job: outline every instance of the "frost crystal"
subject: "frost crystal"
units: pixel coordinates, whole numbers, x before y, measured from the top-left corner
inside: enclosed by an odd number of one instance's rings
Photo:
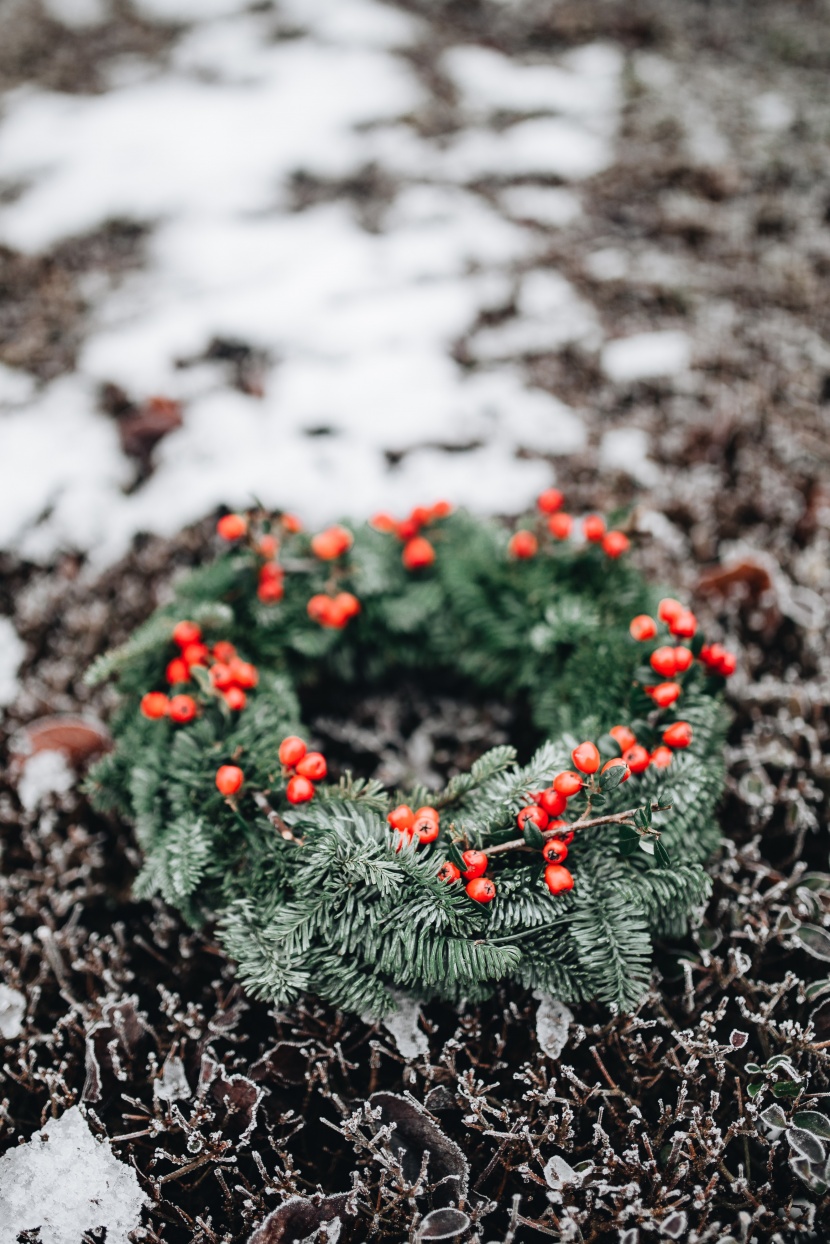
[[[394,992],[393,996],[398,1009],[384,1019],[384,1026],[391,1035],[400,1054],[409,1061],[429,1052],[429,1043],[426,1034],[419,1028],[420,1006],[418,1002],[401,993]]]
[[[0,1244],[14,1244],[21,1232],[39,1229],[42,1244],[77,1244],[86,1230],[105,1227],[107,1244],[128,1244],[128,1233],[140,1226],[140,1213],[145,1200],[134,1171],[114,1157],[108,1145],[95,1139],[78,1107],[72,1107],[59,1119],[49,1121],[28,1143],[10,1151],[0,1159]]]
[[[537,1038],[540,1046],[546,1055],[558,1060],[567,1042],[569,1027],[574,1020],[573,1014],[565,1004],[537,990],[533,995],[539,1002],[536,1018]]]
[[[0,984],[0,1037],[11,1039],[17,1037],[22,1029],[22,1020],[26,1005],[24,996],[18,991],[10,988],[4,984]]]

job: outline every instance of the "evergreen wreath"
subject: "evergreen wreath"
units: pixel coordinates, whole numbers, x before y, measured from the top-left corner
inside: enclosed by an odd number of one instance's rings
[[[573,1001],[594,998],[625,1010],[638,1004],[649,984],[653,937],[680,937],[710,888],[703,864],[720,841],[713,813],[722,788],[726,713],[721,692],[736,659],[717,644],[704,644],[694,615],[677,600],[660,596],[627,561],[628,537],[591,514],[577,540],[560,492],[549,488],[515,533],[440,503],[399,521],[384,513],[354,532],[337,525],[310,538],[290,514],[228,514],[217,524],[221,555],[179,584],[175,595],[126,644],[99,659],[88,674],[94,684],[116,675],[121,696],[113,724],[116,746],[92,771],[87,785],[97,806],[131,818],[145,858],[134,888],[138,898],[159,894],[195,924],[217,916],[219,935],[250,993],[283,1005],[307,989],[344,1008],[379,1016],[395,1008],[395,990],[452,1000],[484,998],[505,977]],[[326,757],[306,747],[297,689],[336,683],[369,686],[405,670],[444,672],[524,704],[544,742],[524,766],[511,746],[494,747],[440,791],[388,792],[376,781],[351,776],[328,784]]]

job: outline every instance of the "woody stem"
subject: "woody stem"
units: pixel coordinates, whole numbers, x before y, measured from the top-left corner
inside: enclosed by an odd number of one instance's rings
[[[619,813],[606,815],[585,820],[579,820],[571,824],[547,831],[543,831],[543,836],[546,840],[577,829],[582,830],[602,825],[609,824],[631,825],[633,816],[638,809],[634,808]],[[481,850],[483,854],[490,856],[508,851],[528,847],[524,838],[520,838]],[[660,812],[670,810],[671,805],[665,805],[653,804],[651,812]]]

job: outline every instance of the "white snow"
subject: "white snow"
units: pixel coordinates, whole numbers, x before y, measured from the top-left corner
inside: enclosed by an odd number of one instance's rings
[[[392,1036],[399,1053],[407,1060],[412,1060],[429,1053],[429,1042],[426,1034],[418,1023],[421,1013],[419,1001],[395,990],[393,994],[398,1009],[384,1019],[383,1025]]]
[[[51,1120],[26,1143],[7,1152],[0,1160],[0,1244],[14,1244],[21,1232],[39,1229],[41,1244],[77,1244],[85,1231],[105,1227],[107,1244],[129,1244],[128,1233],[140,1226],[141,1207],[146,1203],[133,1168],[115,1158],[107,1143],[95,1140],[78,1106],[72,1106],[58,1120]]]
[[[9,705],[16,699],[19,686],[17,671],[26,653],[26,647],[9,618],[0,616],[0,709]]]
[[[63,753],[55,750],[44,750],[36,753],[27,759],[17,785],[18,795],[23,806],[28,811],[32,811],[50,794],[64,793],[73,787],[75,779],[73,773]]]
[[[140,0],[148,17],[187,22],[164,65],[140,60],[113,70],[110,89],[97,95],[65,95],[32,86],[8,92],[0,125],[0,173],[23,193],[0,206],[0,243],[34,253],[119,215],[151,224],[147,265],[97,292],[77,371],[37,388],[7,368],[0,371],[4,484],[0,497],[0,543],[44,560],[65,546],[91,550],[93,566],[118,558],[138,530],[170,534],[220,503],[244,505],[256,494],[267,504],[295,507],[310,525],[446,496],[484,511],[521,508],[551,479],[549,469],[518,453],[574,452],[585,444],[581,416],[542,390],[529,389],[512,359],[578,341],[595,350],[602,340],[596,314],[559,273],[547,269],[518,282],[518,316],[469,337],[482,310],[509,303],[520,270],[528,269],[545,241],[536,226],[563,224],[579,215],[579,200],[571,186],[538,184],[540,178],[575,183],[609,165],[620,112],[622,61],[618,51],[600,43],[557,57],[520,63],[479,47],[452,46],[442,59],[458,90],[461,127],[451,139],[427,137],[408,119],[427,103],[424,88],[400,49],[418,44],[421,21],[373,0],[283,0],[276,11],[253,11],[240,0]],[[185,402],[184,426],[159,444],[155,475],[130,492],[134,469],[121,450],[113,421],[95,409],[97,387],[104,381],[120,384],[139,400],[158,393]],[[379,201],[376,229],[366,229],[346,197],[293,211],[292,183],[299,170],[325,183],[353,178],[372,162],[392,181],[390,201]],[[201,355],[214,337],[240,339],[267,354],[263,398],[241,395],[217,363],[178,367],[177,360]],[[451,357],[455,344],[466,337],[485,370],[466,372]],[[486,173],[521,184],[503,185],[495,201],[465,184]],[[70,22],[92,14],[92,0],[50,0]],[[465,453],[444,453],[444,446],[479,445]],[[501,129],[488,127],[492,116],[514,122]],[[387,452],[405,457],[391,468]]]
[[[657,464],[648,458],[649,441],[644,430],[632,427],[613,428],[605,433],[599,447],[599,462],[601,467],[607,470],[625,472],[644,485],[651,486],[658,482],[661,474]]]
[[[692,344],[690,337],[683,331],[670,330],[655,332],[641,333],[608,342],[602,350],[601,365],[606,375],[614,382],[625,383],[639,380],[680,374],[690,368]]]
[[[754,102],[755,119],[760,129],[777,134],[791,127],[795,119],[795,110],[791,102],[778,92],[770,91],[761,94]]]
[[[100,24],[106,19],[108,10],[106,0],[43,0],[44,6],[49,15],[67,27],[82,29]]]
[[[574,1022],[574,1015],[565,1004],[549,995],[536,991],[533,996],[539,1001],[536,1017],[537,1040],[544,1053],[552,1059],[559,1059],[567,1043],[570,1024]]]
[[[22,1031],[22,1022],[26,1007],[26,1001],[24,995],[18,991],[0,982],[0,1037],[7,1039],[16,1038]]]

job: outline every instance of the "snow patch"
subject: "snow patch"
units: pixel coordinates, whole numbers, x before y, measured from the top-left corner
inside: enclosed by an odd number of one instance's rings
[[[609,342],[602,350],[601,365],[604,372],[613,382],[626,383],[645,379],[676,375],[688,370],[691,364],[692,344],[690,337],[683,331],[666,331],[637,334]]]
[[[625,472],[644,485],[651,486],[659,481],[661,473],[657,465],[648,458],[649,441],[645,431],[639,428],[627,427],[609,430],[603,437],[599,449],[599,463],[602,468]]]
[[[578,219],[582,210],[579,198],[574,192],[561,187],[528,184],[509,187],[503,190],[500,195],[500,201],[505,211],[511,216],[519,220],[526,220],[549,227],[563,227]]]
[[[46,797],[53,794],[65,793],[73,787],[75,778],[63,752],[52,750],[44,750],[36,753],[27,759],[17,785],[18,795],[23,806],[29,812],[34,811]]]
[[[5,617],[0,617],[0,708],[10,705],[16,698],[19,688],[17,672],[26,654],[26,647],[17,632],[11,620]]]
[[[0,1037],[7,1039],[13,1039],[20,1035],[26,1007],[26,1001],[24,995],[18,991],[0,983]]]
[[[539,991],[535,991],[533,996],[539,1001],[536,1017],[537,1040],[544,1053],[552,1059],[558,1059],[567,1043],[570,1024],[574,1022],[574,1015],[565,1004],[550,996]]]
[[[0,1156],[0,1244],[14,1244],[20,1232],[39,1230],[42,1244],[77,1244],[86,1230],[105,1228],[108,1244],[129,1244],[128,1233],[139,1227],[141,1210],[146,1201],[134,1170],[114,1157],[107,1143],[95,1140],[78,1106],[73,1106],[58,1119],[49,1121],[29,1142]]]
[[[393,995],[398,1009],[383,1020],[384,1026],[393,1038],[399,1053],[407,1060],[413,1060],[429,1053],[429,1042],[426,1034],[419,1026],[421,1011],[418,1001],[395,991]]]

